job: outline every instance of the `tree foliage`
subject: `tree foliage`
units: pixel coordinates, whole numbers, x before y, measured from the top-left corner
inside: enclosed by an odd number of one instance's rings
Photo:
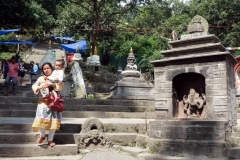
[[[191,12],[189,13],[193,16],[197,14],[203,16],[208,22],[210,27],[209,31],[211,34],[215,34],[218,38],[219,37],[225,47],[230,46],[237,47],[240,45],[239,43],[240,21],[240,13],[238,9],[239,9],[240,5],[239,0],[211,0],[213,1],[205,0],[192,0],[190,4]],[[239,51],[235,51],[237,52],[232,52],[232,54],[237,55],[239,55],[240,53]]]
[[[20,28],[22,33],[30,33],[34,35],[40,35],[44,29],[48,29],[53,27],[55,21],[53,17],[46,8],[45,9],[41,3],[43,3],[46,7],[50,7],[46,4],[47,0],[46,0],[44,4],[42,0],[20,0],[16,1],[10,0],[8,1],[4,0],[0,0],[0,9],[1,7],[0,16],[0,28],[7,29]],[[52,8],[55,4],[54,3],[53,6],[51,5]]]
[[[73,0],[67,0],[67,2],[63,4],[58,7],[58,18],[57,23],[59,27],[58,32],[66,35],[66,30],[69,35],[73,35],[83,37],[88,40],[93,50],[95,46],[97,46],[99,42],[111,41],[114,34],[115,28],[120,22],[119,21],[121,15],[134,9],[137,4],[145,2],[144,0],[139,0],[141,1],[135,0],[128,1],[114,0]]]

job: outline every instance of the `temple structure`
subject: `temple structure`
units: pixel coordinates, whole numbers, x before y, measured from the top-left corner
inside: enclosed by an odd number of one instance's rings
[[[181,155],[185,154],[196,155],[204,155],[210,157],[224,157],[224,150],[230,146],[226,140],[232,128],[237,122],[236,106],[235,101],[234,72],[233,68],[236,61],[232,55],[227,51],[216,36],[208,33],[208,23],[203,17],[196,15],[188,25],[188,34],[182,35],[180,40],[173,41],[169,42],[170,50],[160,52],[166,58],[150,62],[154,65],[155,89],[155,110],[156,116],[155,121],[150,122],[150,133],[148,142],[150,150],[163,154],[172,155]]]
[[[121,71],[121,77],[119,74],[118,76],[122,78],[117,79],[116,83],[115,84],[110,90],[110,98],[118,98],[123,99],[121,98],[130,99],[154,99],[153,88],[152,86],[148,84],[142,76],[140,72],[138,71],[137,70],[136,60],[133,52],[131,47],[127,60],[127,64],[126,67],[124,71]]]

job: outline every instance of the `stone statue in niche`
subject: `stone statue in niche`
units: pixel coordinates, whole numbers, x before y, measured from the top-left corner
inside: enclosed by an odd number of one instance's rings
[[[183,100],[179,102],[178,111],[178,118],[206,118],[206,98],[205,94],[202,93],[201,95],[197,92],[196,91],[194,88],[190,88],[189,93],[188,95],[184,95],[183,98]]]

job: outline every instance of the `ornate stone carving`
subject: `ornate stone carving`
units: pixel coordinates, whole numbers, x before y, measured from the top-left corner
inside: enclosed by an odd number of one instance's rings
[[[92,146],[105,145],[109,146],[110,144],[109,140],[106,138],[103,132],[104,131],[102,123],[97,119],[93,117],[90,117],[90,118],[86,120],[82,126],[82,129],[80,133],[79,145],[81,148],[85,148],[91,146],[92,143],[94,145]]]
[[[178,110],[179,114],[178,118],[206,118],[206,98],[205,94],[202,93],[200,96],[199,92],[198,94],[194,88],[190,88],[189,93],[189,95],[185,95],[183,96],[183,100],[178,103]]]
[[[200,32],[208,32],[208,27],[209,29],[208,23],[205,18],[202,17],[198,15],[197,15],[195,16],[194,16],[192,20],[190,22],[188,26],[187,32],[190,34]]]

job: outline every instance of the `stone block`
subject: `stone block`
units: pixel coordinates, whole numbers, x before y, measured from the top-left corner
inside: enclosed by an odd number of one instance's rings
[[[155,110],[156,117],[155,118],[156,120],[165,119],[169,116],[167,116],[168,114],[166,113],[169,113],[165,110],[166,111],[161,111],[157,110],[156,112]]]
[[[228,99],[226,98],[216,98],[218,97],[215,98],[214,96],[213,101],[213,105],[216,105],[221,106],[219,105],[223,106],[227,106],[228,104]]]
[[[224,89],[220,90],[206,90],[206,96],[226,96],[228,94],[227,91],[228,90],[222,90]]]
[[[209,158],[220,158],[224,157],[224,152],[228,147],[229,149],[229,143],[222,141],[204,141],[190,140],[192,141],[186,140],[187,141],[179,140],[171,140],[159,139],[150,138],[146,139],[147,143],[148,143],[149,149],[155,153],[167,155],[172,156],[178,156],[182,157],[183,155],[202,156],[206,156]]]
[[[227,84],[227,78],[226,77],[224,78],[219,78],[209,79],[205,79],[205,81],[207,85],[210,84]]]
[[[155,86],[155,89],[163,89],[161,88],[172,90],[172,82],[166,81],[167,82],[157,84],[157,86]]]
[[[218,72],[213,72],[213,79],[218,78],[225,78],[227,75],[226,71],[216,71]]]

